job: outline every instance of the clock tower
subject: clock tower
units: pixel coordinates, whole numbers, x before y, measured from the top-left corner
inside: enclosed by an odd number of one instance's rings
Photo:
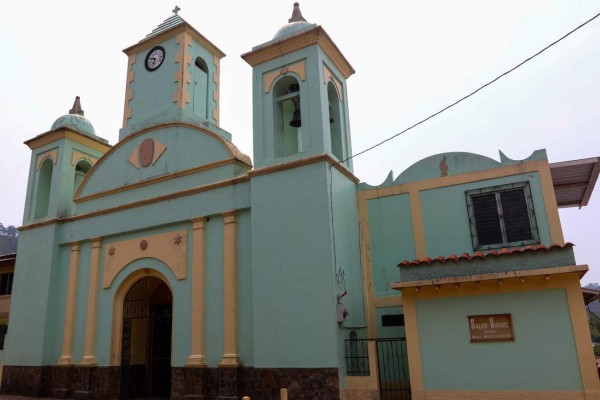
[[[218,128],[219,122],[219,85],[220,61],[225,54],[177,14],[180,8],[176,7],[172,16],[168,18],[138,43],[123,50],[128,56],[126,90],[123,123],[120,133],[120,140],[139,130],[162,123],[181,122],[205,126],[228,140],[232,139],[230,134]]]

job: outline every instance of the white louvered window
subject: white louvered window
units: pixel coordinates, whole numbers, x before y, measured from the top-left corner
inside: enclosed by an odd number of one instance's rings
[[[495,248],[516,246],[539,243],[536,220],[531,198],[530,188],[527,182],[512,184],[468,191],[466,193],[467,206],[469,212],[470,226],[474,250],[482,250]]]

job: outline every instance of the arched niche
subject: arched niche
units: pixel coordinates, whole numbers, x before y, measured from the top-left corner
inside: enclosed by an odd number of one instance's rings
[[[197,57],[194,62],[193,73],[193,112],[204,118],[208,118],[208,111],[209,99],[208,95],[209,83],[209,70],[206,62],[202,57]]]
[[[327,83],[328,106],[330,129],[331,151],[338,160],[342,160],[346,157],[344,157],[343,125],[341,109],[341,104],[337,89],[332,81]]]
[[[289,156],[298,153],[302,151],[301,133],[302,125],[301,111],[300,104],[301,104],[300,83],[296,77],[289,74],[277,80],[272,91],[273,99],[273,132],[274,158]]]
[[[78,189],[86,176],[92,167],[92,164],[88,161],[83,159],[77,162],[75,166],[74,180],[73,191],[74,195]]]
[[[52,177],[54,165],[53,161],[49,156],[41,163],[38,174],[34,214],[34,218],[41,218],[47,216],[49,207],[50,193]]]

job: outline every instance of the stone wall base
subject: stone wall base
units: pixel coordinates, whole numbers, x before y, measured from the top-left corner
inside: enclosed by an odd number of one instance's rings
[[[280,400],[280,388],[287,388],[289,399],[340,400],[338,373],[337,368],[272,368],[230,367],[212,368],[176,367],[171,370],[171,400],[238,400],[243,396],[249,396],[254,400]],[[40,397],[51,397],[60,399],[71,398],[79,400],[89,400],[115,399],[121,397],[121,367],[84,366],[4,366],[0,390],[1,394]]]

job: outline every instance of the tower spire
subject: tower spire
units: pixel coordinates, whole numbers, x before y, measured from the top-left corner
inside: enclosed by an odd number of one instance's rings
[[[307,22],[305,18],[302,15],[298,2],[295,2],[293,11],[292,16],[288,21],[289,23],[296,22],[301,22],[299,21]]]
[[[69,114],[76,114],[82,116],[84,116],[84,112],[82,108],[81,109],[80,97],[78,96],[76,96],[75,101],[73,105],[72,109],[69,110]]]

